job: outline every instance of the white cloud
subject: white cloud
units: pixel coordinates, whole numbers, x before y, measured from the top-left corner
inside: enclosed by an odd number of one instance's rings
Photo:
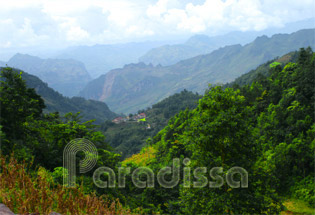
[[[156,4],[148,6],[146,13],[148,17],[157,18],[159,18],[170,9],[176,8],[180,6],[180,3],[176,0],[159,0]]]
[[[195,5],[192,3],[188,3],[184,8],[180,9],[169,8],[166,6],[167,0],[159,0],[154,6],[150,6],[147,11],[148,16],[156,19],[165,24],[170,25],[169,27],[174,27],[179,30],[183,30],[195,33],[202,32],[209,28],[218,29],[232,27],[241,30],[262,30],[268,27],[279,26],[281,22],[285,22],[285,19],[281,20],[281,15],[277,16],[276,15],[263,10],[263,4],[258,0],[228,0],[224,1],[220,0],[206,0],[203,4]],[[272,12],[274,7],[273,5],[270,5],[269,12]]]
[[[146,38],[173,37],[177,35],[188,35],[194,33],[214,32],[219,33],[228,29],[239,30],[260,30],[307,18],[314,17],[314,0],[237,0],[200,0],[196,1],[182,0],[136,0],[132,1],[124,0],[47,0],[0,0],[0,46],[4,48],[36,45],[59,46],[83,44],[107,43],[134,40],[138,38]]]
[[[80,41],[89,37],[89,33],[86,31],[82,29],[78,26],[72,26],[67,32],[67,40],[74,41]]]

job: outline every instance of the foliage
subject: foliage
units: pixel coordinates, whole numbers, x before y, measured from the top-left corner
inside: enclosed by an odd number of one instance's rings
[[[278,62],[274,62],[270,64],[270,68],[277,67],[275,66],[280,66],[282,64]]]
[[[315,192],[314,175],[308,175],[308,176],[299,180],[295,180],[297,181],[295,185],[292,188],[292,196],[297,199],[303,200],[305,202],[309,204],[307,205],[313,206],[315,203]]]
[[[304,202],[300,200],[294,199],[289,199],[284,202],[284,206],[287,208],[285,210],[281,212],[281,215],[301,214],[313,214],[315,213],[315,209],[313,206],[312,208],[310,207]]]
[[[23,163],[19,164],[12,154],[10,158],[7,162],[7,157],[0,157],[0,201],[9,207],[14,213],[25,214],[33,213],[44,214],[48,214],[53,211],[64,214],[132,214],[129,209],[122,207],[118,200],[114,201],[110,201],[104,196],[97,196],[93,193],[88,195],[84,194],[83,189],[83,183],[81,186],[74,188],[65,188],[60,185],[53,182],[51,173],[42,167],[38,168],[36,172],[29,170],[30,164]]]
[[[6,114],[1,116],[1,135],[4,155],[13,152],[19,160],[28,159],[30,166],[20,165],[12,157],[8,164],[2,157],[1,188],[0,199],[14,209],[28,207],[27,211],[44,212],[57,209],[67,214],[67,210],[72,210],[76,213],[87,212],[88,208],[78,208],[67,198],[91,205],[95,212],[97,205],[106,203],[100,196],[105,193],[111,201],[117,198],[132,209],[144,208],[142,212],[149,214],[161,213],[166,214],[278,214],[282,211],[289,214],[288,205],[284,199],[296,199],[310,205],[314,205],[314,182],[315,118],[314,114],[315,92],[315,53],[309,47],[280,60],[284,64],[269,68],[269,62],[241,79],[239,83],[228,86],[210,86],[203,97],[185,90],[145,110],[147,116],[145,122],[129,122],[118,124],[107,122],[102,125],[103,132],[110,138],[113,146],[131,152],[139,150],[141,146],[146,145],[140,152],[120,163],[120,155],[112,152],[102,132],[96,130],[91,121],[81,123],[79,114],[70,113],[61,118],[57,113],[42,115],[43,103],[35,92],[29,93],[20,76],[8,69],[8,81],[2,79],[1,92],[14,98],[8,106],[2,107]],[[171,189],[160,186],[156,180],[153,188],[149,187],[141,188],[135,186],[129,173],[126,177],[126,185],[124,189],[113,188],[107,189],[96,188],[93,184],[92,171],[79,177],[77,183],[84,183],[80,188],[61,190],[58,184],[61,180],[62,149],[71,139],[80,137],[86,138],[92,141],[98,148],[99,157],[96,167],[105,166],[112,168],[116,173],[119,167],[129,167],[131,172],[140,166],[149,167],[156,175],[164,166],[172,166],[174,157],[180,160],[180,176],[179,183]],[[237,188],[227,182],[215,188],[209,186],[219,185],[220,177],[226,178],[233,167],[242,167],[248,174],[248,187],[245,178],[238,174],[233,176],[234,181],[239,181],[242,186]],[[129,212],[118,204],[107,202],[104,213],[108,211]],[[20,107],[25,99],[27,114],[15,114],[14,107]],[[207,168],[204,174],[187,176],[187,170],[191,173],[199,167]],[[41,197],[40,207],[31,203],[33,196]],[[211,172],[212,167],[222,167],[215,177]],[[206,182],[205,186],[193,187],[194,182]],[[14,131],[8,129],[15,126],[20,132],[14,135]],[[46,169],[40,168],[34,172],[34,166],[39,164]],[[150,123],[154,129],[146,129],[146,123]],[[9,103],[6,97],[1,97],[1,101]],[[313,211],[305,206],[302,211]],[[8,120],[16,116],[15,123]],[[166,179],[171,181],[171,175],[167,174]],[[145,181],[146,176],[141,174],[141,180]],[[35,165],[30,165],[33,158]],[[264,71],[260,76],[258,70]],[[28,177],[25,171],[30,171]],[[114,210],[109,204],[114,204]],[[90,202],[95,199],[95,204]]]
[[[147,188],[132,195],[130,199],[141,199],[141,205],[150,211],[161,210],[165,213],[202,214],[210,213],[215,214],[259,214],[263,213],[276,214],[283,210],[282,200],[280,196],[289,196],[302,200],[310,205],[314,205],[314,147],[315,123],[314,114],[315,92],[314,85],[315,55],[310,48],[300,50],[297,54],[296,63],[288,63],[283,67],[277,66],[270,68],[268,76],[257,76],[249,81],[249,85],[233,85],[234,88],[211,87],[200,101],[196,109],[183,111],[169,120],[168,125],[157,134],[149,143],[156,149],[155,157],[147,166],[153,169],[156,174],[165,165],[170,166],[173,158],[180,158],[181,163],[185,157],[190,159],[190,168],[204,167],[208,170],[212,167],[223,167],[222,177],[232,167],[237,166],[245,168],[249,175],[249,188],[232,189],[226,183],[220,188],[213,189],[206,187],[200,188],[184,187],[182,177],[180,180],[179,185],[171,189],[162,188],[157,185],[154,190]],[[214,181],[210,176],[206,176],[207,181]],[[132,163],[137,166],[136,162]]]
[[[145,166],[149,165],[150,161],[151,163],[154,158],[155,158],[155,154],[156,150],[151,146],[146,147],[142,148],[140,153],[135,154],[128,158],[123,161],[122,164],[123,166],[129,164],[127,163],[132,163],[137,165],[138,166]]]
[[[145,112],[147,117],[146,118],[146,122],[137,123],[134,121],[128,121],[124,123],[119,124],[115,124],[109,121],[107,121],[101,125],[101,129],[106,137],[106,141],[115,149],[115,151],[121,154],[123,159],[137,153],[146,145],[146,140],[153,137],[161,130],[167,125],[168,120],[176,114],[183,110],[187,109],[192,109],[196,107],[201,96],[186,90],[184,90],[181,92],[173,95],[151,106],[153,107],[148,109],[139,111],[140,113]],[[145,128],[150,124],[150,130]]]
[[[35,118],[39,118],[42,113],[43,108],[45,107],[43,99],[37,95],[34,89],[30,89],[26,87],[25,81],[22,81],[21,74],[15,72],[10,68],[5,68],[1,70],[0,83],[0,93],[1,113],[0,122],[2,126],[2,130],[5,134],[7,139],[13,139],[17,140],[22,138],[23,130],[23,124],[28,116]],[[2,150],[11,150],[13,146],[11,145],[4,145]]]
[[[62,95],[48,86],[48,85],[38,78],[37,77],[24,72],[22,74],[22,79],[25,80],[27,87],[36,89],[36,93],[40,95],[44,99],[46,107],[44,110],[45,113],[59,112],[61,116],[69,112],[75,113],[80,112],[82,117],[82,120],[86,121],[94,119],[96,124],[101,124],[106,120],[116,118],[117,114],[111,111],[105,103],[93,100],[87,100],[80,97],[75,97],[69,98]]]

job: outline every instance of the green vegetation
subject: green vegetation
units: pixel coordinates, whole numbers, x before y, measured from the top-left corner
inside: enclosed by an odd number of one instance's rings
[[[147,139],[147,143],[140,152],[120,162],[120,155],[112,151],[103,133],[97,130],[91,121],[81,122],[78,114],[69,113],[62,117],[55,113],[43,114],[44,101],[34,90],[27,87],[20,74],[10,68],[2,68],[1,73],[1,116],[0,201],[10,206],[17,213],[35,212],[46,213],[53,210],[63,213],[122,213],[169,214],[272,214],[313,213],[315,201],[314,171],[315,129],[315,90],[314,86],[315,54],[309,47],[292,54],[294,62],[285,62],[270,68],[271,61],[259,68],[268,68],[265,74],[245,76],[246,80],[239,82],[248,84],[225,86],[210,86],[201,99],[199,95],[185,90],[166,99],[146,110],[138,112],[146,112],[146,122],[133,123],[129,122],[112,125],[110,121],[103,124],[101,129],[110,136],[118,138],[126,133],[120,140],[125,149],[140,150],[124,140],[132,137],[134,146]],[[117,173],[120,167],[129,167],[132,173],[137,167],[148,167],[157,175],[163,167],[172,166],[175,158],[179,159],[179,181],[171,188],[164,188],[155,179],[154,186],[141,188],[134,186],[131,174],[126,174],[125,188],[101,188],[94,186],[92,178],[93,171],[78,175],[75,188],[62,190],[60,185],[62,176],[62,153],[66,143],[76,138],[85,138],[93,142],[97,147],[99,157],[95,168],[107,166]],[[236,174],[231,178],[237,183],[233,185],[226,179],[233,167],[240,167],[248,173],[248,187],[244,175]],[[171,181],[172,175],[166,174],[165,181]],[[140,176],[141,181],[147,181],[144,172]],[[77,162],[81,161],[83,155],[78,152]],[[153,129],[146,129],[146,123],[152,124]],[[121,132],[129,124],[133,126]],[[111,144],[121,143],[113,139]],[[33,201],[35,195],[40,201]]]
[[[45,83],[37,77],[24,72],[22,72],[22,79],[25,80],[26,84],[28,88],[34,88],[38,94],[42,97],[44,101],[46,106],[44,110],[45,113],[49,113],[58,112],[62,116],[70,112],[75,113],[80,112],[83,121],[87,121],[95,119],[95,123],[100,124],[106,120],[111,119],[118,116],[117,114],[111,111],[105,103],[97,101],[91,100],[87,100],[80,97],[75,97],[69,98],[62,95],[51,88]],[[21,72],[20,70],[16,70],[17,72]]]
[[[297,214],[303,214],[307,215],[310,214],[315,214],[315,209],[314,207],[312,208],[304,202],[303,201],[294,199],[291,199],[284,202],[285,209],[286,207],[285,211],[281,212],[281,215]]]
[[[99,198],[92,193],[95,189],[91,175],[78,175],[77,180],[77,184],[84,183],[84,187],[66,190],[63,190],[60,184],[62,181],[62,174],[60,171],[63,165],[63,151],[67,143],[76,138],[84,138],[90,140],[96,145],[99,157],[98,162],[95,168],[102,166],[107,166],[115,169],[120,159],[120,155],[113,153],[110,146],[105,141],[105,137],[101,132],[96,130],[96,126],[92,124],[93,120],[85,122],[80,121],[79,113],[75,114],[69,113],[62,117],[57,113],[43,114],[43,108],[45,107],[43,99],[37,94],[33,88],[27,88],[26,84],[22,77],[21,73],[8,67],[1,69],[0,85],[1,119],[0,117],[1,130],[0,134],[1,138],[1,169],[0,173],[1,177],[1,193],[0,197],[1,201],[11,206],[14,211],[21,212],[38,212],[45,213],[48,211],[58,209],[59,212],[69,212],[73,214],[82,213],[90,211],[84,204],[90,205],[96,211],[103,211],[109,214],[116,210],[116,206],[115,200],[117,196],[117,192],[106,192],[107,202],[103,201],[101,197]],[[56,187],[50,183],[49,178],[40,176],[39,178],[31,176],[34,174],[40,174],[40,170],[36,170],[37,166],[43,167],[49,176],[55,176],[54,180],[60,187]],[[42,203],[32,200],[35,196],[37,198],[51,196],[46,202],[46,198]],[[124,213],[123,211],[129,212],[117,204],[117,212]],[[5,164],[6,158],[2,156],[10,156],[10,163]],[[29,166],[19,166],[18,162],[26,162]],[[81,154],[77,154],[79,161],[82,156]],[[28,168],[30,172],[23,171]],[[99,196],[105,193],[98,193]],[[8,168],[11,166],[15,168]],[[90,201],[97,201],[94,203]],[[81,201],[79,205],[76,204]]]
[[[56,113],[43,114],[44,102],[42,98],[37,94],[33,88],[27,88],[24,80],[22,79],[21,74],[10,68],[3,68],[1,71],[1,86],[0,90],[1,94],[1,117],[0,121],[2,128],[3,135],[1,149],[3,153],[8,155],[14,151],[17,159],[26,159],[31,160],[31,157],[34,156],[34,162],[50,170],[56,167],[62,166],[62,158],[64,146],[70,141],[76,138],[85,138],[91,140],[101,150],[110,150],[110,146],[105,141],[105,137],[98,131],[95,130],[96,126],[92,124],[93,120],[84,122],[81,122],[79,113],[75,114],[69,113],[64,116],[60,116]]]
[[[45,169],[40,167],[34,171],[29,169],[29,164],[21,164],[17,162],[12,155],[8,162],[6,162],[6,158],[0,156],[0,165],[1,169],[0,176],[0,203],[3,203],[11,209],[14,213],[25,214],[33,213],[40,214],[49,214],[54,211],[64,214],[102,214],[106,215],[117,214],[132,214],[130,210],[123,208],[119,201],[110,201],[104,196],[97,196],[93,193],[87,195],[84,191],[83,183],[79,188],[65,188],[54,182],[54,175]]]
[[[191,162],[189,166],[193,169],[204,165],[208,170],[214,167],[223,167],[223,176],[231,166],[239,166],[245,168],[249,175],[249,187],[245,189],[232,189],[225,184],[222,188],[213,189],[206,187],[195,189],[183,187],[182,176],[178,186],[171,189],[159,187],[153,189],[147,188],[129,195],[131,201],[146,208],[150,211],[160,210],[164,213],[200,213],[221,214],[225,213],[236,214],[277,214],[281,211],[286,210],[283,205],[284,200],[283,196],[288,196],[299,199],[313,208],[315,191],[314,182],[314,158],[315,136],[314,103],[315,99],[314,84],[315,54],[309,49],[299,51],[297,63],[288,63],[283,69],[279,66],[271,68],[269,77],[262,76],[249,85],[239,86],[224,89],[219,86],[210,88],[199,102],[198,107],[191,111],[186,110],[178,114],[170,120],[167,126],[152,139],[151,146],[154,150],[144,149],[139,155],[135,155],[125,161],[126,165],[137,167],[138,163],[143,164],[157,171],[166,165],[172,166],[172,158],[180,158],[181,162],[185,158],[190,158]],[[216,180],[206,175],[202,175],[209,181]],[[150,156],[150,162],[147,161]]]
[[[282,64],[278,62],[272,62],[274,63],[270,64],[270,68],[276,67],[277,66]]]
[[[292,62],[297,63],[298,53],[297,51],[283,55],[281,58],[278,57],[259,66],[255,69],[245,74],[244,74],[237,78],[232,82],[225,84],[224,87],[232,87],[238,85],[240,86],[249,85],[256,80],[264,76],[269,76],[271,75],[270,70],[270,65],[274,65],[283,67],[285,65],[290,62]]]
[[[167,98],[156,104],[152,105],[152,107],[138,112],[145,112],[147,117],[145,122],[128,121],[123,123],[117,124],[112,123],[111,121],[107,121],[101,125],[101,129],[106,137],[106,141],[114,148],[116,152],[121,154],[123,159],[139,152],[146,144],[147,139],[153,137],[162,129],[167,125],[168,120],[176,114],[183,110],[187,109],[194,109],[197,105],[199,99],[203,97],[194,93],[184,90],[181,92],[173,95]],[[150,128],[148,129],[149,124]]]

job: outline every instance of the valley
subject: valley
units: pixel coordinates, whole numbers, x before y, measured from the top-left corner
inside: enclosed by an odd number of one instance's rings
[[[202,0],[192,1],[157,0],[153,1],[84,1],[78,0],[65,3],[60,1],[31,1],[1,3],[0,11],[0,214],[230,214],[257,214],[306,215],[315,213],[314,153],[315,149],[315,18],[310,1],[288,2]]]
[[[311,46],[314,49],[314,29],[309,29],[300,31],[290,34],[278,34],[269,38],[265,36],[258,37],[252,42],[244,46],[238,45],[233,45],[218,49],[209,54],[198,56],[167,67],[148,65],[142,63],[125,65],[123,68],[113,70],[88,83],[86,87],[81,91],[79,95],[85,98],[103,101],[108,104],[111,109],[115,109],[119,113],[129,114],[148,107],[168,96],[186,89],[194,92],[203,93],[209,84],[223,84],[232,81],[239,76],[254,69],[262,63],[303,47]]]

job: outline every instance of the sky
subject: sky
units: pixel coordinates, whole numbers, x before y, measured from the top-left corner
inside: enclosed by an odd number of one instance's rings
[[[314,17],[315,5],[315,0],[197,0],[193,1],[181,0],[95,0],[0,0],[0,49],[5,50],[24,47],[63,47],[75,45],[86,45],[119,43],[146,40],[170,40],[196,34],[218,35],[227,32],[236,30],[243,31],[258,31],[273,27],[280,27],[287,23]]]

